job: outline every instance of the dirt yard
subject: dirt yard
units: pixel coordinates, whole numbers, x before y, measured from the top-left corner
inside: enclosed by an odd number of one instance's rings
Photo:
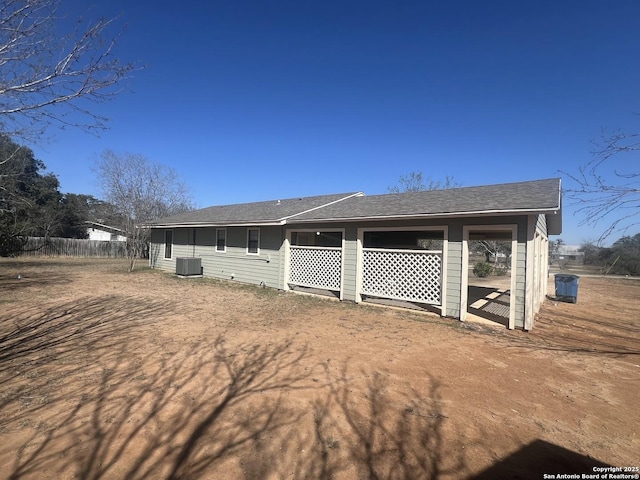
[[[13,479],[281,479],[543,478],[543,473],[592,473],[594,465],[639,466],[640,458],[640,281],[581,278],[577,304],[546,302],[531,333],[460,322],[422,313],[354,304],[205,279],[179,279],[166,273],[144,269],[128,275],[123,262],[88,260],[3,260],[0,268],[0,478]]]

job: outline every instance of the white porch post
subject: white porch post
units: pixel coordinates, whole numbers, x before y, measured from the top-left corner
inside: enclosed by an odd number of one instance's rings
[[[534,289],[536,288],[534,271],[535,269],[535,243],[536,215],[529,215],[527,225],[526,257],[525,276],[525,308],[524,329],[528,331],[532,329],[534,320],[534,306],[535,300]]]

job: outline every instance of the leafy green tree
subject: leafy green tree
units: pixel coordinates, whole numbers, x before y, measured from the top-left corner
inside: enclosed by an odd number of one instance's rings
[[[583,252],[584,256],[584,265],[601,265],[601,253],[604,248],[599,246],[593,241],[584,241],[579,247],[578,251]]]
[[[60,204],[63,195],[59,192],[59,182],[55,175],[43,172],[46,168],[43,162],[34,157],[33,151],[12,141],[7,135],[0,135],[0,157],[5,159],[0,165],[0,177],[3,181],[0,185],[0,255],[4,256],[16,254],[23,246],[27,236],[52,236],[59,228],[61,219]]]
[[[122,224],[122,217],[118,215],[115,208],[112,204],[96,198],[91,195],[67,193],[63,196],[60,206],[61,218],[59,228],[56,233],[56,236],[67,238],[76,238],[80,239],[88,237],[87,226],[87,222],[90,221],[109,226],[116,227]]]
[[[610,273],[635,276],[640,274],[640,233],[633,236],[624,236],[614,242],[609,250]]]
[[[36,159],[32,150],[16,143],[7,135],[0,134],[0,158],[6,159],[0,163],[0,245],[0,257],[19,254],[29,236],[79,238],[87,238],[87,220],[93,221],[111,226],[120,226],[124,217],[118,213],[114,205],[89,195],[68,193],[63,195],[59,190],[59,181],[54,174],[46,172],[45,164],[40,160]]]
[[[610,247],[602,247],[597,245],[592,242],[584,242],[579,249],[585,253],[585,264],[599,266],[604,273],[623,275],[631,275],[636,276],[640,275],[640,233],[633,236],[624,236],[615,241]]]
[[[640,234],[637,234],[633,236],[624,236],[614,242],[611,248],[618,253],[622,254],[635,255],[640,255]]]
[[[60,216],[61,216],[59,228],[57,232],[58,237],[82,239],[88,236],[86,223],[89,218],[89,210],[88,203],[89,199],[93,199],[93,197],[88,195],[81,195],[68,193],[63,196],[60,205]]]

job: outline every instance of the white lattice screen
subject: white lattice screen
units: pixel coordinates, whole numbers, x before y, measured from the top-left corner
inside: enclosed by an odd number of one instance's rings
[[[289,283],[294,285],[340,291],[341,287],[341,276],[342,254],[341,248],[337,247],[314,247],[290,246],[290,268]]]
[[[362,293],[380,297],[433,304],[440,304],[440,293],[441,289],[440,280],[442,264],[442,253],[438,251],[395,250],[387,249],[363,249],[363,266]]]

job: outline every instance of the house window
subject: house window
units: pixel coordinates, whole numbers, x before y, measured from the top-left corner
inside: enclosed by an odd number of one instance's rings
[[[259,254],[259,245],[260,229],[255,229],[249,228],[247,235],[247,254]]]
[[[165,245],[164,258],[167,259],[171,259],[172,257],[173,232],[172,230],[166,230],[165,233]]]
[[[226,229],[217,229],[216,232],[216,251],[221,252],[226,252]]]

